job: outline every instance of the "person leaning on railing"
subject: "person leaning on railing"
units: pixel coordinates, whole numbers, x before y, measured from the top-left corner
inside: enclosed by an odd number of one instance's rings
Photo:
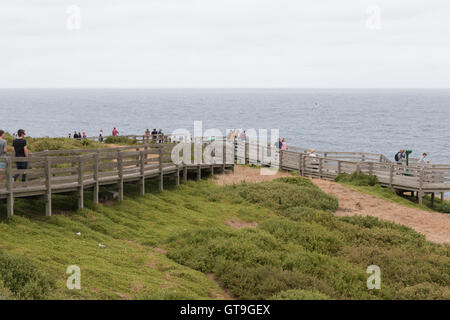
[[[13,142],[14,152],[14,156],[17,157],[28,157],[28,154],[27,143],[24,137],[25,137],[25,132],[23,129],[19,129],[18,132],[18,138],[16,138]],[[16,168],[20,170],[26,170],[28,166],[28,163],[24,161],[25,162],[16,161]],[[22,174],[22,182],[26,182],[26,174]],[[16,181],[20,174],[15,174],[13,178],[15,182]]]

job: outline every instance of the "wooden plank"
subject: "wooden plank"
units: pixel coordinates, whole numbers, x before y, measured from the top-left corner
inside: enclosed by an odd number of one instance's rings
[[[45,210],[46,216],[51,216],[52,214],[52,184],[51,186],[52,180],[52,170],[50,161],[48,157],[48,155],[45,160],[45,182],[46,186],[45,205]]]
[[[84,188],[83,169],[83,158],[80,156],[79,155],[78,162],[78,209],[80,210],[84,208]]]
[[[99,155],[100,154],[96,153],[93,155],[94,159],[94,171],[93,175],[94,183],[93,196],[93,200],[94,204],[98,204],[99,202]]]
[[[121,151],[118,151],[117,156],[118,171],[119,183],[119,201],[123,201],[124,197],[124,188],[123,165],[123,159]]]
[[[140,176],[141,174],[140,184],[141,188],[140,189],[141,195],[144,196],[145,194],[145,161],[146,155],[145,151],[141,151],[140,154]]]
[[[11,218],[14,214],[14,196],[12,186],[12,162],[10,158],[8,158],[6,164],[7,164],[6,173],[6,188],[8,193],[7,198],[7,216]]]

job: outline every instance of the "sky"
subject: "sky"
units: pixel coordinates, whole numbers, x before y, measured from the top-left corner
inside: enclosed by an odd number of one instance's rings
[[[446,0],[308,0],[50,0],[0,0],[0,88],[107,88],[259,88],[450,88],[450,2]]]

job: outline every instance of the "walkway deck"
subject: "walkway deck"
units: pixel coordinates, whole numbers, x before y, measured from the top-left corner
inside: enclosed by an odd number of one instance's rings
[[[0,199],[7,199],[7,216],[14,215],[14,198],[43,196],[46,204],[46,216],[52,215],[52,195],[77,192],[79,209],[84,208],[84,190],[93,189],[93,203],[99,203],[99,191],[101,186],[118,185],[119,200],[123,200],[124,183],[139,183],[141,187],[141,194],[145,194],[145,180],[156,178],[159,182],[159,189],[163,190],[165,177],[173,177],[179,185],[181,177],[186,180],[189,172],[193,172],[199,180],[203,173],[214,174],[215,170],[224,171],[228,169],[234,170],[234,160],[242,164],[274,165],[274,161],[282,170],[297,171],[299,175],[327,179],[333,179],[341,173],[363,172],[377,177],[381,185],[400,192],[410,192],[416,195],[421,203],[425,194],[431,194],[433,201],[436,193],[440,193],[443,200],[445,192],[450,192],[450,165],[398,165],[379,153],[317,151],[315,156],[311,156],[306,149],[291,146],[282,151],[270,146],[240,141],[225,143],[221,154],[222,159],[213,164],[186,164],[175,165],[171,159],[171,151],[176,144],[145,144],[145,140],[139,138],[140,144],[118,148],[71,150],[60,150],[37,152],[27,158],[6,157],[0,160],[7,163],[6,178],[0,184]],[[16,169],[16,164],[26,161],[29,169],[23,170]],[[26,182],[21,182],[20,177],[15,183],[12,176],[26,174]],[[201,144],[205,147],[210,141]]]

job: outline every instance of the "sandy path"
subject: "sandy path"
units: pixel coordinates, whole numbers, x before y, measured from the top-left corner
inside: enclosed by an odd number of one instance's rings
[[[286,172],[279,172],[274,175],[261,175],[259,168],[253,168],[245,166],[235,166],[235,170],[234,174],[230,173],[223,175],[218,175],[216,181],[217,184],[222,185],[228,185],[240,183],[242,182],[255,183],[272,180],[277,178],[284,177],[292,177],[292,175]]]
[[[353,190],[335,182],[317,179],[311,179],[317,185],[325,192],[338,198],[339,202],[339,209],[335,214],[338,216],[367,215],[390,221],[410,227],[426,236],[427,240],[438,243],[450,243],[450,215],[436,212],[428,212],[416,209],[406,207]]]
[[[338,198],[339,202],[339,208],[335,215],[340,216],[365,215],[374,216],[380,219],[390,221],[407,226],[426,236],[427,240],[438,243],[445,243],[450,244],[450,215],[436,212],[428,212],[403,206],[353,190],[335,182],[317,179],[310,179],[325,192]],[[261,175],[259,169],[241,166],[235,166],[235,174],[218,175],[216,181],[220,185],[226,185],[244,182],[248,182],[255,183],[265,181],[269,181],[281,177],[292,177],[292,175],[286,172],[280,172],[275,175],[269,176]]]

